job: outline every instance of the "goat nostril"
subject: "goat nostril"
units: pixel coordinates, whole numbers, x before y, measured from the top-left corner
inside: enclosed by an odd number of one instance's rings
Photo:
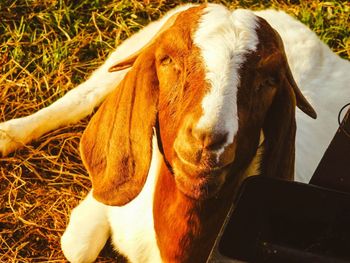
[[[207,135],[203,145],[204,147],[205,148],[209,150],[217,150],[223,147],[227,140],[227,133],[217,133],[213,134],[210,134],[208,137]]]
[[[222,148],[225,143],[226,143],[228,134],[226,133],[222,133],[198,130],[193,128],[192,133],[192,134],[195,140],[202,145],[203,148],[209,150],[213,151]]]

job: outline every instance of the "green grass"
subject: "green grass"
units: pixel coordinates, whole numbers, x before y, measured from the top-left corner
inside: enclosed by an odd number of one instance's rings
[[[109,53],[125,39],[151,21],[157,19],[165,12],[178,4],[188,2],[179,0],[171,1],[130,1],[84,0],[79,1],[61,0],[0,0],[0,121],[28,115],[52,103],[76,85],[84,81],[104,60]],[[70,211],[86,193],[90,187],[90,182],[79,158],[78,147],[80,135],[88,122],[87,118],[77,124],[52,132],[25,148],[8,157],[0,159],[0,262],[62,262],[64,258],[60,250],[59,241],[67,222]],[[241,7],[254,9],[269,8],[283,9],[306,24],[341,57],[349,59],[350,53],[350,25],[349,21],[350,5],[345,1],[224,1],[212,1],[222,3],[231,8]],[[98,259],[102,262],[113,262],[115,256],[107,252]]]

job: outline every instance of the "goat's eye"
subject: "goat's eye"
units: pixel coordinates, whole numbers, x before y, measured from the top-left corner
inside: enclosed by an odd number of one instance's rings
[[[257,90],[259,91],[263,89],[274,87],[277,85],[277,81],[278,82],[276,78],[272,77],[269,77],[267,78],[260,83],[260,85],[259,85]]]
[[[173,61],[170,56],[165,56],[161,58],[160,61],[160,62],[162,66],[166,66],[172,63]]]

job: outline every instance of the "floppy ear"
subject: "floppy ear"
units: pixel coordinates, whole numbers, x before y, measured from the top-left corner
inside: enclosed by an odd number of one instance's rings
[[[282,56],[279,56],[283,61],[281,72],[280,88],[278,87],[277,92],[265,118],[264,127],[263,127],[266,145],[266,149],[262,166],[263,168],[263,174],[270,177],[275,177],[290,180],[294,180],[295,147],[295,135],[296,131],[295,110],[296,105],[305,113],[311,117],[316,118],[316,113],[312,107],[307,101],[297,86],[291,72],[284,53],[283,51]]]
[[[262,172],[265,176],[281,178],[291,180],[294,178],[295,145],[295,134],[296,130],[295,115],[295,110],[296,100],[295,95],[292,89],[287,87],[288,83],[284,83],[285,87],[279,90],[275,96],[274,100],[265,118],[264,127],[263,127],[265,138],[265,151],[262,166],[263,171]]]
[[[159,35],[171,27],[175,22],[179,12],[168,18],[152,39],[141,48],[128,57],[112,66],[108,71],[113,72],[132,67],[120,84],[101,106],[88,125],[81,139],[80,149],[83,162],[92,180],[94,197],[103,204],[121,206],[129,202],[139,194],[146,180],[151,160],[151,138],[156,120],[158,97],[158,81],[155,69],[154,44]]]
[[[92,180],[94,197],[103,204],[120,206],[129,202],[139,194],[146,180],[150,164],[152,150],[151,145],[151,139],[156,119],[158,96],[158,81],[155,69],[154,53],[151,46],[141,54],[135,62],[133,67],[112,94],[107,98],[93,117],[85,130],[81,140],[80,149],[83,162],[87,169]]]
[[[317,118],[317,114],[313,108],[303,95],[297,85],[294,79],[289,66],[285,51],[284,46],[282,39],[279,34],[275,29],[272,29],[274,33],[277,40],[280,51],[280,54],[282,57],[283,62],[284,66],[284,71],[285,69],[284,75],[287,80],[287,85],[289,85],[293,90],[296,97],[296,104],[300,110],[301,110],[306,114],[312,118],[315,119]]]

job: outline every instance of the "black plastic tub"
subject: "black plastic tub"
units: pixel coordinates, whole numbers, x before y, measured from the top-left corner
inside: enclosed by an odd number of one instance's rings
[[[249,178],[243,183],[237,198],[235,208],[219,243],[219,253],[232,259],[248,262],[299,262],[350,262],[350,194],[312,185],[294,182],[288,182],[259,176]]]

